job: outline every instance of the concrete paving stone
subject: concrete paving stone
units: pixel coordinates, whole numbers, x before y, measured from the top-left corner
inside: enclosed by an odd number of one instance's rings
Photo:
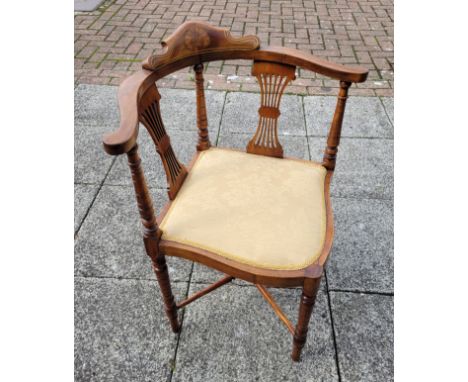
[[[342,138],[340,144],[338,153],[337,164],[331,186],[331,195],[341,197],[393,199],[393,150],[394,144],[393,140],[385,139],[362,139]],[[312,160],[321,161],[326,144],[326,138],[309,137],[309,145]]]
[[[120,119],[118,105],[118,87],[114,86],[79,84],[75,90],[75,99],[74,103],[75,107],[74,115],[75,121],[75,126],[91,126],[108,127],[105,129],[101,129],[102,133],[111,131],[118,128]],[[99,143],[101,143],[101,137],[99,137]]]
[[[258,109],[260,105],[260,94],[252,93],[232,92],[227,94],[221,125],[221,133],[248,133],[252,135],[255,133],[258,123]],[[302,136],[306,135],[302,100],[301,96],[291,95],[283,95],[280,107],[281,115],[278,121],[278,135],[297,135]]]
[[[177,336],[171,332],[169,323],[165,315],[161,297],[155,282],[139,280],[126,280],[83,278],[75,278],[75,339],[74,343],[75,365],[75,382],[136,381],[165,381],[169,377],[177,343]],[[175,283],[173,287],[174,293],[180,298],[186,297],[187,283]]]
[[[393,202],[385,200],[332,198],[332,204],[334,212],[335,236],[332,251],[326,269],[330,289],[368,291],[393,293]]]
[[[157,152],[154,144],[145,128],[141,126],[138,139],[140,155],[142,160],[142,165],[147,183],[151,187],[167,189],[167,182],[165,172],[159,155]],[[172,146],[177,157],[183,164],[188,165],[190,161],[196,153],[197,132],[173,131],[170,135]],[[106,180],[105,184],[118,185],[132,185],[131,173],[129,169],[126,155],[120,155],[117,159]]]
[[[104,1],[105,0],[74,0],[74,9],[75,13],[77,11],[88,12],[96,10]]]
[[[95,196],[98,189],[98,185],[84,185],[78,184],[74,186],[74,229],[76,233],[76,231],[82,222]]]
[[[394,125],[394,98],[392,97],[382,97],[381,99],[388,116],[392,124]]]
[[[118,104],[118,86],[94,85],[90,85],[80,84],[75,90],[75,125],[98,126],[104,126],[111,127],[105,131],[110,132],[119,127],[120,123],[120,116]],[[194,90],[170,89],[163,88],[159,89],[161,95],[161,112],[163,121],[168,132],[175,130],[192,131],[197,132],[196,117],[196,94]],[[216,133],[219,129],[221,115],[225,96],[225,92],[205,90],[209,131]]]
[[[330,320],[326,294],[321,290],[318,295],[316,304],[311,320],[307,343],[303,350],[301,363],[296,363],[291,360],[292,338],[290,334],[255,287],[229,285],[204,297],[185,308],[184,322],[178,349],[176,363],[172,381],[201,381],[205,382],[216,381],[338,381]],[[270,289],[271,293],[294,324],[296,322],[301,291],[297,289]],[[200,286],[191,287],[191,293],[197,290]]]
[[[113,86],[101,86],[80,84],[75,90],[75,113],[74,144],[75,166],[75,183],[100,183],[103,179],[113,161],[113,157],[105,153],[102,146],[102,135],[114,129],[119,126],[119,116],[117,104],[117,87]]]
[[[101,139],[104,132],[104,128],[97,126],[85,126],[77,124],[74,129],[74,179],[75,183],[84,183],[101,184],[113,162],[114,158],[104,152]]]
[[[133,187],[111,186],[103,186],[81,228],[75,244],[75,274],[79,276],[111,277],[155,279],[151,266],[151,262],[144,249],[138,212]],[[168,257],[167,261],[171,279],[177,281],[184,281],[188,280],[192,265],[190,261]],[[153,190],[153,198],[155,209],[159,211],[167,200],[167,195],[164,191]]]
[[[331,292],[331,302],[341,378],[343,382],[371,382],[393,381],[393,369],[394,365],[393,358],[393,297],[389,296],[349,293]]]
[[[179,130],[193,132],[197,133],[196,112],[196,94],[195,90],[190,90],[159,88],[161,96],[161,112],[164,124],[169,134],[174,130]],[[207,112],[208,126],[209,132],[214,138],[219,129],[220,123],[226,92],[205,90],[205,95]]]
[[[379,98],[375,97],[365,97],[351,96],[347,101],[342,130],[342,137],[370,137],[393,138],[393,126],[390,122]],[[311,136],[327,136],[330,127],[337,101],[337,97],[321,96],[308,96],[304,98],[304,104],[307,128],[307,134]]]

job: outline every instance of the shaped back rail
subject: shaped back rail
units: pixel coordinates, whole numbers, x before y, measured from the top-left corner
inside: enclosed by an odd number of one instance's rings
[[[349,67],[327,61],[304,52],[284,47],[260,47],[260,40],[255,36],[233,37],[228,30],[215,27],[201,21],[188,21],[183,24],[169,37],[162,44],[165,49],[163,53],[150,56],[143,63],[143,70],[134,74],[122,84],[119,90],[119,100],[121,112],[121,125],[117,131],[104,137],[104,148],[109,154],[116,155],[128,152],[136,143],[139,116],[136,109],[148,88],[154,85],[155,81],[187,66],[194,66],[196,75],[197,103],[197,123],[199,131],[198,150],[205,150],[210,147],[207,124],[203,77],[203,63],[216,60],[237,59],[250,59],[254,61],[253,74],[257,76],[263,89],[263,95],[270,94],[267,81],[257,69],[261,67],[257,63],[261,62],[284,68],[275,76],[284,77],[285,67],[298,67],[339,80],[341,84],[339,98],[328,140],[323,163],[328,170],[333,170],[336,156],[344,110],[349,84],[363,82],[367,79],[368,70],[360,67]],[[281,147],[275,135],[276,113],[267,107],[261,107],[261,121],[258,126],[256,140],[249,143],[248,151],[281,157]],[[294,77],[288,73],[286,76],[289,83]],[[263,102],[269,101],[264,98]]]

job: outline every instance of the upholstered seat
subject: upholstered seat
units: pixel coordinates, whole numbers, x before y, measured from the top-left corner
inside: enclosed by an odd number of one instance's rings
[[[226,149],[211,148],[200,153],[182,186],[163,219],[160,227],[163,232],[162,239],[186,244],[212,252],[229,259],[264,269],[291,270],[304,268],[314,262],[320,255],[325,238],[326,228],[326,209],[324,193],[326,169],[318,163],[292,159],[281,159]]]

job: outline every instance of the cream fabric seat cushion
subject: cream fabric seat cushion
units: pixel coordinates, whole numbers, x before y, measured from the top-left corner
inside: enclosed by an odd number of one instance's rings
[[[324,193],[325,168],[319,164],[307,161],[273,158],[226,149],[212,148],[201,152],[173,203],[162,221],[163,239],[190,245],[213,252],[231,260],[266,269],[286,270],[301,269],[311,264],[319,257],[324,242],[326,226],[326,211]]]

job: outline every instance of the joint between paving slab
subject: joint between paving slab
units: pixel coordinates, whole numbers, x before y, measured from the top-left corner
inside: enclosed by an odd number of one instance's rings
[[[117,157],[114,157],[103,179],[98,187],[97,191],[94,196],[79,225],[74,234],[75,241],[78,237],[79,232],[91,209],[96,199],[104,184],[104,183],[108,176],[113,166],[116,161]]]
[[[394,126],[394,123],[393,123],[387,110],[384,103],[383,104],[382,96],[380,96],[378,97],[383,107],[385,113],[391,125]],[[394,98],[392,97],[385,97],[388,98]]]
[[[173,377],[174,372],[177,364],[177,355],[181,336],[184,326],[183,326],[185,314],[185,308],[183,308],[181,313],[180,316],[180,324],[181,328],[179,332],[178,334],[177,332],[177,340],[172,361],[171,368],[169,375],[168,382],[171,382]],[[185,296],[184,298],[188,298],[190,290],[192,276],[194,268],[194,262],[192,262],[191,269],[188,280],[187,285]]]
[[[304,102],[304,97],[301,97],[301,104],[303,113],[304,125],[305,134],[308,152],[308,160],[311,160],[312,156],[311,155],[309,139],[307,139],[307,121]]]
[[[150,278],[128,277],[113,276],[91,275],[74,275],[75,280],[76,279],[84,279],[88,280],[92,279],[103,280],[126,281],[140,281],[157,282],[156,278]],[[182,284],[187,283],[189,282],[181,280],[177,280],[175,281],[171,281],[171,284]]]
[[[221,134],[221,130],[222,122],[224,114],[225,104],[226,104],[227,96],[228,92],[226,91],[224,95],[223,105],[222,108],[221,113],[221,117],[219,121],[218,130],[216,139],[215,146],[218,146],[219,138]]]
[[[345,289],[337,288],[336,288],[329,289],[330,292],[339,293],[364,294],[369,295],[378,295],[383,296],[394,297],[394,293],[392,292],[369,291],[363,290]]]
[[[390,198],[380,197],[382,198],[376,197],[365,197],[345,196],[336,196],[332,194],[331,193],[331,197],[334,199],[338,199],[355,200],[360,201],[364,200],[383,201],[393,202],[393,198],[389,197]]]
[[[395,139],[392,137],[376,137],[356,136],[351,136],[341,135],[340,138],[351,139],[358,139],[377,140],[389,140],[393,141]],[[317,135],[313,134],[311,135],[307,135],[307,137],[314,138],[327,138],[327,136],[325,135]]]
[[[326,282],[325,288],[327,295],[329,314],[330,312],[330,319],[332,331],[332,337],[335,353],[335,359],[337,370],[338,377],[338,381],[340,382],[342,381],[339,363],[338,352],[338,348],[336,339],[335,324],[334,326],[333,314],[331,304],[330,292],[329,290],[328,279],[326,269],[324,272],[325,284]]]

